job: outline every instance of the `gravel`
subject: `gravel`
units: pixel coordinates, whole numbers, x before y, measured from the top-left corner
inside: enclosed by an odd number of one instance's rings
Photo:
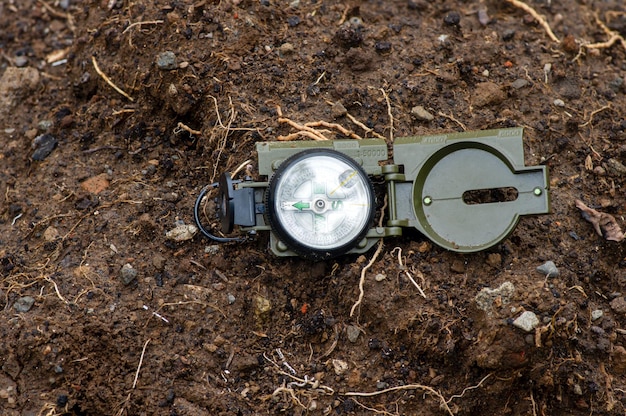
[[[536,315],[536,314],[530,311],[524,311],[518,318],[514,320],[513,324],[514,326],[527,332],[533,331],[539,324],[539,320]]]
[[[34,298],[30,296],[27,296],[17,299],[13,306],[16,311],[22,313],[28,312],[31,309],[35,302]]]
[[[127,263],[122,268],[120,272],[120,276],[124,285],[129,285],[131,282],[135,280],[138,274],[138,272],[131,264]]]
[[[553,278],[554,277],[558,277],[560,273],[558,269],[553,261],[548,261],[543,264],[537,267],[536,270],[547,277]]]
[[[44,134],[35,138],[33,142],[33,146],[35,150],[32,155],[32,159],[37,161],[41,161],[47,158],[57,146],[58,142],[51,134]]]
[[[434,118],[433,114],[427,111],[424,107],[420,105],[421,106],[416,106],[412,108],[411,113],[414,116],[419,120],[426,121],[432,121]]]
[[[166,51],[159,54],[156,59],[156,64],[159,69],[164,70],[172,70],[177,69],[177,59],[175,54],[171,51]]]

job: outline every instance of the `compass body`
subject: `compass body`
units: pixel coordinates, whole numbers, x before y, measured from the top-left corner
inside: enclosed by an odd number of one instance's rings
[[[317,260],[335,257],[348,251],[364,238],[372,223],[375,211],[375,198],[372,184],[367,174],[356,161],[342,153],[328,149],[311,149],[299,153],[282,162],[270,180],[267,196],[267,212],[269,224],[286,247],[302,256]]]

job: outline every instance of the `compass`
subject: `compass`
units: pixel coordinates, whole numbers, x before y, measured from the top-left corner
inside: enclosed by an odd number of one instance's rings
[[[405,228],[413,228],[438,245],[452,251],[467,253],[485,250],[501,242],[512,232],[522,216],[550,213],[550,193],[547,166],[525,166],[524,159],[522,128],[500,129],[395,138],[392,148],[393,158],[390,162],[388,145],[384,140],[374,139],[313,142],[261,142],[256,144],[259,177],[267,177],[268,181],[255,181],[250,177],[235,180],[229,172],[222,173],[219,183],[205,186],[196,200],[194,216],[201,233],[216,242],[243,242],[260,232],[269,232],[269,248],[277,257],[299,256],[314,260],[325,260],[344,254],[365,253],[381,238],[401,236]],[[200,220],[201,203],[211,187],[217,188],[216,212],[222,235],[205,230]],[[387,208],[380,226],[374,226],[373,222],[377,208],[372,178],[376,176],[378,184],[384,183]],[[235,237],[226,236],[236,231],[240,234]]]
[[[296,154],[282,162],[270,180],[267,195],[267,214],[270,225],[279,239],[290,249],[302,256],[314,259],[331,258],[346,252],[363,239],[371,225],[375,212],[375,198],[372,183],[367,174],[358,163],[346,155],[337,151],[328,149],[309,149]]]

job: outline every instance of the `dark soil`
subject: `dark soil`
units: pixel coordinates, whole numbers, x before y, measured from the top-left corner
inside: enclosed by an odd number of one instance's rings
[[[608,48],[581,48],[581,44],[607,41],[611,36],[600,26],[626,35],[626,9],[620,0],[527,0],[548,22],[561,42],[554,42],[530,14],[503,1],[413,0],[384,1],[284,0],[110,0],[3,0],[0,4],[0,326],[0,413],[4,415],[73,415],[432,414],[563,415],[624,414],[626,401],[626,260],[622,243],[604,240],[579,214],[576,199],[623,222],[626,146],[625,47],[619,40]],[[364,136],[373,137],[340,113],[335,121],[330,103],[341,101],[349,113],[379,134],[390,138],[390,119],[382,89],[389,96],[395,137],[523,125],[526,165],[547,164],[551,173],[552,215],[523,218],[511,237],[487,252],[463,255],[440,249],[415,232],[389,241],[366,275],[364,301],[351,318],[361,271],[373,254],[345,256],[326,263],[272,257],[262,236],[255,242],[216,245],[198,235],[184,242],[167,241],[165,234],[179,223],[193,224],[193,202],[203,186],[250,159],[247,171],[255,177],[255,143],[295,132],[279,120],[277,109],[296,122],[334,121]],[[535,312],[541,323],[528,334],[511,324],[524,311]],[[503,289],[482,311],[475,297],[484,288]],[[547,278],[534,269],[550,259],[556,263],[561,275]],[[435,117],[427,122],[410,113],[414,106],[422,106]],[[405,272],[421,284],[427,299],[422,298]],[[125,97],[106,83],[103,74],[134,100]],[[175,64],[160,54],[174,52]],[[349,394],[381,391],[369,397]]]

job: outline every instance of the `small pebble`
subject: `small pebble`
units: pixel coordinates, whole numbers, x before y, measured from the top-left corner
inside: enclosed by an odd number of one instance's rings
[[[14,63],[16,67],[23,67],[27,65],[28,63],[28,59],[24,56],[18,56],[14,59]]]
[[[331,110],[331,114],[334,119],[336,119],[344,116],[347,114],[347,110],[344,105],[340,102],[339,101],[332,105]]]
[[[37,161],[41,161],[47,158],[57,146],[58,142],[52,135],[48,134],[44,134],[35,138],[33,142],[33,146],[35,150],[32,155],[32,159]]]
[[[553,102],[554,105],[558,107],[564,107],[565,105],[564,101],[560,99],[555,99]]]
[[[513,29],[508,29],[504,31],[501,36],[503,41],[509,41],[513,39],[516,33],[517,32]]]
[[[558,269],[553,261],[548,261],[543,264],[537,267],[536,270],[540,273],[550,278],[554,277],[558,277],[560,273]]]
[[[511,83],[511,87],[514,89],[518,90],[527,86],[530,84],[528,80],[520,78]]]
[[[290,16],[287,20],[287,22],[290,27],[294,27],[300,24],[301,23],[301,19],[297,16]]]
[[[598,309],[593,311],[592,310],[591,317],[592,321],[595,321],[603,317],[603,310]]]
[[[218,245],[209,245],[204,247],[204,254],[215,255],[219,252],[220,248],[220,246]]]
[[[57,396],[56,402],[57,406],[62,408],[66,406],[69,400],[68,396],[64,394],[60,394],[62,395]]]
[[[527,332],[533,331],[539,324],[539,320],[536,315],[536,314],[530,311],[524,311],[518,318],[514,320],[513,324],[514,326]]]
[[[272,310],[272,305],[269,299],[259,295],[254,297],[254,312],[257,317],[261,317],[268,314]]]
[[[236,299],[234,295],[229,293],[227,295],[227,300],[229,305],[231,305],[235,303]]]
[[[449,26],[458,26],[460,22],[461,18],[459,12],[455,11],[450,11],[444,18],[444,23]]]
[[[44,132],[48,130],[52,127],[53,123],[51,120],[43,120],[38,123],[38,129],[43,132]]]
[[[333,367],[336,375],[341,375],[345,373],[348,369],[349,367],[347,362],[342,360],[337,359],[333,359],[332,362]]]
[[[27,312],[31,309],[35,302],[35,298],[28,296],[27,296],[17,299],[13,306],[16,311],[19,312],[23,313]]]
[[[174,228],[166,232],[166,238],[174,241],[179,242],[186,241],[192,239],[197,232],[198,232],[198,228],[194,225],[190,224],[179,224]]]
[[[158,68],[162,70],[172,70],[177,69],[177,64],[176,55],[171,51],[161,52],[157,57],[156,62]]]
[[[360,329],[357,327],[352,325],[348,325],[346,329],[346,331],[348,339],[351,343],[356,343],[360,334]]]
[[[284,43],[279,47],[279,49],[280,53],[287,55],[293,53],[295,50],[295,48],[293,44],[288,42]]]
[[[419,120],[428,121],[432,121],[435,117],[422,106],[420,105],[421,106],[416,106],[412,108],[411,113],[414,116]]]
[[[380,42],[377,42],[375,45],[375,50],[379,53],[385,53],[390,52],[392,48],[392,44],[389,42],[384,41]]]
[[[134,269],[132,265],[128,263],[122,267],[122,268],[120,272],[120,276],[124,285],[129,285],[132,281],[136,279],[138,273],[136,269]]]
[[[386,275],[382,274],[383,273],[378,273],[375,277],[375,281],[380,282],[386,279]]]

